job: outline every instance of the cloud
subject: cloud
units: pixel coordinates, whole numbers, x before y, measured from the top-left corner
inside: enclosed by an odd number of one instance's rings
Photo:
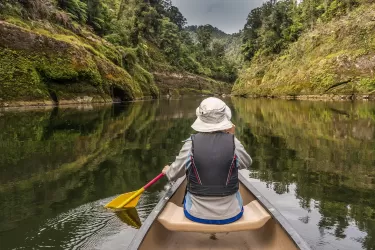
[[[206,11],[207,13],[212,12],[219,11],[225,7],[224,5],[223,7],[223,3],[214,3],[212,4],[207,7],[207,11]]]
[[[181,12],[187,19],[189,25],[199,25],[210,24],[220,29],[229,34],[237,32],[243,28],[246,22],[246,19],[251,10],[261,5],[265,0],[172,0],[173,5],[179,8]]]

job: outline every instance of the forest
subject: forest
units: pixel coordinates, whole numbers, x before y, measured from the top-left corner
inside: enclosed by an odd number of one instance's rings
[[[109,59],[112,68],[112,63],[121,68],[121,75],[129,73],[133,83],[126,82],[127,87],[119,87],[127,92],[125,99],[133,99],[141,96],[150,95],[154,97],[158,95],[157,87],[153,84],[154,80],[151,73],[163,71],[174,72],[187,72],[227,83],[233,83],[236,78],[236,70],[235,63],[225,57],[226,41],[230,36],[223,33],[224,37],[220,39],[214,39],[214,35],[221,32],[209,24],[193,28],[186,27],[187,21],[178,9],[168,0],[153,0],[149,1],[133,0],[84,0],[1,0],[0,5],[0,19],[17,26],[37,34],[46,35],[50,38],[65,42],[79,44],[90,53],[105,59]],[[76,68],[72,69],[72,75],[79,75],[79,79],[73,79],[69,76],[50,77],[47,75],[56,75],[61,73],[47,73],[44,65],[35,67],[36,78],[48,77],[39,81],[48,85],[49,95],[57,96],[61,99],[70,97],[61,97],[60,88],[52,86],[57,82],[73,82],[77,83],[101,77],[89,77],[93,72],[78,73]],[[110,94],[111,90],[104,89],[116,84],[106,82],[111,79],[102,76],[114,75],[114,73],[101,69],[96,62],[92,69],[98,68],[102,79],[91,84],[96,87],[101,84],[103,93]],[[9,86],[18,70],[10,66],[0,71],[0,77],[8,81]],[[7,89],[7,83],[0,85],[1,95],[7,97],[13,89]],[[8,40],[0,43],[0,48],[12,49],[14,43]],[[35,65],[34,58],[30,59],[30,54],[36,54],[36,49],[30,48],[26,56],[30,64]],[[2,58],[13,57],[6,49]],[[3,30],[4,36],[8,33],[14,34],[18,31]],[[74,60],[69,57],[67,64]],[[134,86],[134,82],[138,82],[140,86]],[[29,68],[22,71],[35,71]],[[3,59],[3,65],[9,64]],[[12,51],[20,51],[16,47]],[[15,98],[22,95],[14,94]],[[14,73],[9,76],[9,71]]]
[[[230,94],[243,97],[292,98],[307,96],[335,99],[375,99],[375,0],[270,0],[250,11],[240,33],[227,34],[212,24],[190,25],[179,9],[169,0],[0,0],[0,141],[0,212],[0,238],[6,248],[13,249],[24,243],[27,247],[44,245],[51,247],[67,243],[74,244],[81,225],[85,237],[99,238],[100,233],[113,236],[92,226],[91,219],[95,218],[113,227],[99,216],[104,214],[102,210],[87,213],[83,210],[85,221],[73,220],[70,228],[63,219],[57,224],[52,219],[61,214],[82,207],[95,207],[92,202],[101,201],[122,192],[135,190],[159,173],[162,166],[174,160],[181,144],[191,132],[191,125],[196,117],[195,110],[202,95],[217,95]],[[286,203],[291,190],[305,215],[301,217],[290,207],[289,214],[293,213],[294,223],[302,223],[319,233],[320,238],[312,239],[310,229],[304,232],[310,242],[329,249],[350,242],[366,249],[375,249],[375,201],[373,193],[375,185],[374,157],[375,139],[375,110],[373,102],[301,102],[281,100],[229,98],[238,137],[254,160],[249,176],[264,183]],[[148,102],[130,102],[123,105],[90,105],[95,102],[124,102],[149,98],[157,99],[169,95],[173,98]],[[165,183],[160,182],[149,194],[149,210],[158,200]],[[6,109],[11,106],[41,105],[45,107],[18,109]],[[194,98],[176,99],[185,94],[195,94]],[[47,219],[52,226],[45,231]],[[84,105],[63,106],[71,103]]]
[[[271,0],[264,3],[261,7],[253,9],[249,14],[243,30],[241,50],[245,65],[233,89],[234,93],[241,95],[269,95],[273,96],[288,95],[320,95],[324,94],[347,95],[350,99],[354,95],[363,94],[367,99],[367,94],[375,94],[375,77],[372,71],[375,61],[371,59],[374,53],[374,40],[372,35],[375,30],[374,17],[374,1],[370,0],[305,0],[301,1],[289,0],[276,1]]]
[[[50,100],[56,103],[77,102],[109,102],[116,99],[123,101],[149,97],[156,98],[162,94],[182,94],[188,92],[204,94],[216,94],[229,93],[233,85],[232,94],[244,96],[266,96],[324,94],[373,94],[375,90],[375,77],[371,70],[375,64],[373,57],[375,41],[372,37],[375,27],[373,20],[374,0],[279,0],[268,0],[260,7],[250,10],[244,28],[237,34],[227,34],[210,24],[191,26],[177,7],[169,0],[0,0],[0,7],[0,83],[0,102],[20,101],[46,103]],[[184,81],[170,85],[180,79]],[[355,66],[359,64],[365,64],[360,68]]]
[[[251,10],[244,28],[242,50],[245,60],[251,60],[254,56],[274,54],[279,54],[288,47],[288,45],[298,40],[302,33],[313,29],[317,23],[323,23],[331,21],[333,19],[347,14],[355,8],[359,7],[362,3],[369,3],[375,1],[367,0],[306,0],[302,1],[290,0],[276,1],[278,0],[269,0],[260,7]]]

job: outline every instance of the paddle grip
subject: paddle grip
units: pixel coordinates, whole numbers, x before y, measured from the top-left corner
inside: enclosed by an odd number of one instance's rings
[[[142,188],[146,189],[145,190],[149,187],[155,183],[164,176],[164,173],[161,173]]]

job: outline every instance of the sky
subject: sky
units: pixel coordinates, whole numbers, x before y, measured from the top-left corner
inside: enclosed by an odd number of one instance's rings
[[[237,32],[243,28],[246,22],[246,19],[251,10],[261,5],[265,0],[172,0],[173,5],[179,8],[180,12],[184,15],[188,22],[188,25],[199,25],[210,24],[229,34]]]

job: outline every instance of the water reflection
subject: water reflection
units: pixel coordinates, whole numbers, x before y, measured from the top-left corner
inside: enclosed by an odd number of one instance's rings
[[[115,212],[116,216],[123,222],[128,225],[137,229],[138,229],[141,227],[141,223],[142,224],[137,211],[136,208],[130,208],[132,209],[128,209],[117,211]]]
[[[294,193],[299,202],[299,206],[308,212],[306,216],[299,218],[301,223],[311,224],[309,214],[313,210],[317,210],[321,217],[316,225],[322,237],[326,234],[333,235],[335,240],[350,238],[353,225],[360,230],[368,233],[363,238],[350,239],[358,242],[366,249],[375,249],[375,199],[373,195],[375,184],[375,103],[343,103],[301,102],[274,100],[254,100],[234,99],[233,103],[236,110],[236,119],[241,131],[240,136],[247,148],[256,158],[250,174],[251,177],[260,180],[277,194]],[[348,246],[332,245],[341,249],[354,249]],[[324,248],[319,245],[318,249],[333,249],[329,245]]]
[[[56,249],[68,249],[75,244],[83,248],[92,249],[93,243],[88,243],[95,237],[96,241],[113,233],[113,223],[118,223],[115,232],[120,233],[119,229],[132,231],[119,218],[112,212],[103,211],[96,206],[94,210],[86,209],[85,205],[97,202],[101,206],[118,194],[138,189],[158,174],[164,165],[173,160],[182,142],[191,132],[190,125],[194,118],[194,108],[200,100],[191,100],[182,108],[180,101],[140,102],[122,106],[96,106],[84,111],[74,108],[58,108],[48,111],[39,110],[24,112],[4,112],[0,122],[0,208],[0,235],[1,249],[9,249],[27,247],[52,247]],[[165,182],[161,181],[150,188],[150,192],[143,194],[138,209],[140,220],[144,220],[160,198]],[[72,221],[72,225],[56,223],[54,227],[47,226],[49,221],[61,217]],[[140,222],[133,214],[131,227],[135,227]],[[77,208],[79,212],[70,212]]]
[[[195,118],[195,110],[199,103],[199,99],[131,103],[127,105],[103,106],[92,106],[88,108],[58,108],[47,110],[7,111],[0,114],[0,239],[1,249],[23,249],[51,247],[57,249],[125,249],[141,223],[145,219],[164,193],[165,180],[158,183],[143,194],[137,207],[139,217],[133,212],[126,214],[116,214],[102,207],[120,193],[136,190],[157,175],[166,163],[173,161],[184,140],[193,132],[190,127]],[[335,103],[264,100],[226,99],[232,108],[238,136],[254,159],[254,163],[249,174],[256,187],[275,204],[307,241],[317,249],[375,249],[375,199],[373,192],[375,185],[375,103]]]

